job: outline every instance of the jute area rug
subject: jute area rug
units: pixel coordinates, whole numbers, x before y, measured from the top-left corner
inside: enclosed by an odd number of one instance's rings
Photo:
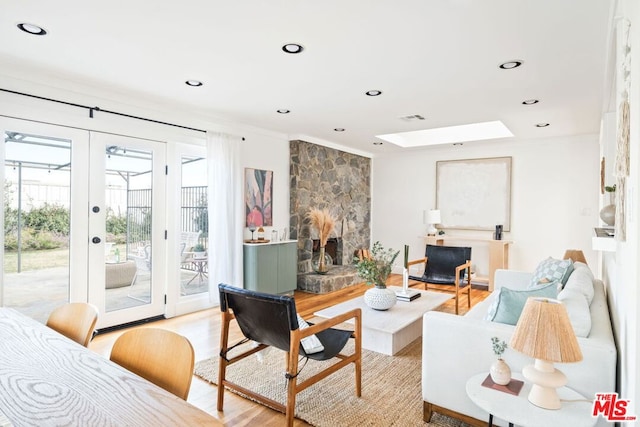
[[[363,349],[362,360],[362,395],[359,399],[355,394],[355,373],[352,365],[340,370],[297,395],[295,416],[316,427],[399,426],[463,427],[466,423],[435,413],[430,423],[425,423],[422,419],[421,370],[421,339],[417,339],[395,356],[389,356]],[[269,348],[227,368],[227,379],[282,403],[286,402],[286,381],[284,377],[284,353],[277,349]],[[217,381],[218,367],[218,357],[196,363],[195,374],[214,385]],[[320,366],[327,363],[310,360],[300,373],[300,377],[306,378],[318,371]]]

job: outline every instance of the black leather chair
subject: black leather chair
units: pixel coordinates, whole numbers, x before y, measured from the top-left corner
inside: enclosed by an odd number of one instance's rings
[[[422,276],[409,276],[409,279],[419,281],[425,283],[425,290],[431,289],[438,291],[455,293],[455,312],[459,315],[459,299],[460,295],[466,293],[468,301],[468,310],[471,305],[471,260],[471,247],[459,247],[435,245],[426,245],[425,257],[420,259],[408,262],[409,266],[425,263],[425,269]]]
[[[356,309],[301,329],[299,323],[294,298],[287,296],[276,295],[247,290],[219,283],[222,323],[218,380],[218,391],[217,410],[222,412],[225,387],[238,391],[261,403],[285,413],[288,427],[293,425],[296,394],[351,363],[355,364],[355,387],[357,396],[361,397],[361,309]],[[248,390],[226,379],[226,370],[232,364],[269,346],[275,347],[287,352],[285,377],[287,381],[287,403],[283,405],[254,392]],[[337,362],[330,365],[312,377],[298,383],[298,366],[300,357],[322,361],[337,358]],[[316,336],[324,348],[321,352],[306,354],[301,342],[305,337]],[[232,346],[228,345],[230,321],[235,319],[245,338]],[[248,349],[231,358],[227,358],[228,350],[254,340],[260,344],[256,347],[249,345]],[[352,318],[356,320],[354,332],[331,328]],[[355,347],[352,354],[346,355],[341,353],[350,338],[355,338]]]

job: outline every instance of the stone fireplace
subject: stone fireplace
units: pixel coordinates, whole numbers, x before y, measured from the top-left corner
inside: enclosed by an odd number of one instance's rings
[[[352,265],[354,250],[370,246],[370,180],[371,162],[369,158],[294,139],[290,144],[290,236],[298,241],[298,274],[305,274],[312,271],[311,262],[314,252],[319,248],[317,232],[312,228],[306,216],[311,208],[323,209],[327,208],[336,219],[335,231],[330,236],[335,242],[335,256],[331,253],[335,265],[344,266],[343,270]],[[329,243],[325,249],[329,251]]]

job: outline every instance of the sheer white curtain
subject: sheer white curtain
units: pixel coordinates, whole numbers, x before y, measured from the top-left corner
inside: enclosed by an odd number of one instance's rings
[[[219,301],[219,296],[217,287],[219,283],[225,283],[233,286],[242,287],[242,243],[243,221],[244,216],[242,212],[242,174],[240,158],[241,138],[223,133],[207,132],[208,183],[209,259],[209,285],[210,297],[212,301]]]

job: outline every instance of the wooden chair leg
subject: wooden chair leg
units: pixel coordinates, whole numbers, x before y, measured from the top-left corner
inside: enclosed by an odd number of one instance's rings
[[[224,395],[224,389],[225,391],[224,383],[226,375],[226,369],[228,362],[221,356],[219,356],[219,367],[217,387],[217,411],[223,411]],[[228,349],[228,342],[229,324],[232,318],[232,316],[227,312],[222,312],[222,319],[221,332],[220,347],[221,351]]]

